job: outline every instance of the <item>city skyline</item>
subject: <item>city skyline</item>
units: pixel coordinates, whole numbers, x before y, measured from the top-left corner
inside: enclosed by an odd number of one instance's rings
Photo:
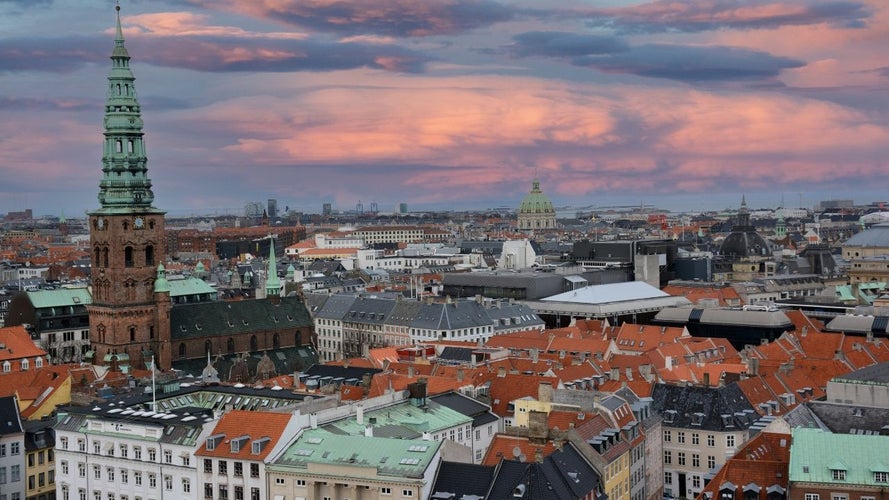
[[[889,7],[878,1],[753,1],[626,2],[562,2],[556,8],[540,1],[301,1],[257,2],[172,0],[122,3],[121,14],[145,125],[148,165],[158,208],[179,214],[230,211],[269,197],[300,211],[320,212],[322,202],[344,211],[376,202],[381,211],[395,211],[399,202],[417,210],[517,206],[535,178],[557,206],[654,205],[667,209],[704,210],[737,206],[743,193],[751,206],[811,206],[821,199],[853,199],[860,204],[883,199],[889,129],[889,56],[881,50],[889,36]],[[33,208],[36,213],[64,213],[73,217],[95,208],[101,169],[102,114],[114,25],[114,1],[27,0],[0,2],[0,70],[4,83],[0,104],[5,119],[0,122],[0,212]]]

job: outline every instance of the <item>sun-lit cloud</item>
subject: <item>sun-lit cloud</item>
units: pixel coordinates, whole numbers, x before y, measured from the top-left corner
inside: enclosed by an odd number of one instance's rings
[[[510,20],[515,14],[514,10],[503,4],[488,0],[380,0],[369,2],[362,0],[257,0],[246,2],[235,0],[190,0],[186,2],[213,9],[221,9],[272,20],[315,31],[338,33],[345,36],[369,34],[400,37],[418,37],[456,34]]]
[[[822,24],[847,27],[862,27],[871,14],[865,3],[854,1],[803,1],[748,0],[741,2],[734,0],[655,0],[651,2],[631,6],[595,9],[580,11],[589,17],[589,26],[611,28],[623,33],[697,32],[724,29],[744,30],[755,29],[769,29],[792,25],[818,25]]]

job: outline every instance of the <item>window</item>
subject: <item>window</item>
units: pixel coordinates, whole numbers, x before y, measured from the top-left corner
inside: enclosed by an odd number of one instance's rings
[[[696,475],[695,475],[693,476],[692,477],[692,488],[697,489],[701,488],[701,477]]]
[[[686,461],[685,452],[678,452],[677,455],[677,459],[678,465],[682,466],[686,466]]]
[[[148,448],[148,460],[154,463],[157,459],[156,454],[156,449],[152,448]]]
[[[383,495],[390,495],[392,494],[391,489],[392,488],[386,487],[381,487],[380,490],[380,494]]]
[[[234,462],[233,473],[235,477],[242,477],[243,475],[243,463],[241,462]]]
[[[61,437],[60,440],[60,447],[63,449],[67,450],[68,448],[68,438],[66,437]]]
[[[696,468],[700,467],[700,455],[695,453],[696,454],[692,454],[692,467]]]
[[[204,493],[204,497],[207,498],[213,498],[213,485],[209,483],[205,483],[204,486],[205,491]]]
[[[260,492],[259,488],[255,487],[251,487],[251,500],[260,500]]]
[[[168,475],[164,475],[164,486],[166,490],[172,490],[173,488],[173,481],[172,476]]]
[[[61,461],[60,465],[62,474],[68,475],[69,471],[69,466],[67,461]]]
[[[135,485],[140,486],[142,485],[142,473],[139,471],[134,471],[134,481]]]
[[[715,456],[712,456],[712,455],[707,457],[707,465],[708,469],[712,469],[716,467],[716,461]]]
[[[79,477],[84,478],[86,477],[86,467],[84,463],[78,463],[78,465]]]
[[[128,448],[126,444],[121,444],[119,447],[120,451],[120,455],[123,459],[128,457]]]
[[[93,453],[97,454],[101,454],[101,443],[98,441],[94,441],[93,444]]]
[[[253,478],[258,478],[259,476],[259,464],[254,463],[250,463],[250,477]]]
[[[735,436],[730,434],[726,436],[726,446],[730,448],[735,446]]]
[[[708,434],[707,437],[707,446],[710,447],[714,447],[715,445],[715,435],[711,434]]]
[[[700,439],[700,437],[698,433],[692,433],[691,437],[691,441],[693,445],[699,445]]]
[[[402,496],[405,497],[412,497],[413,495],[413,490],[408,490],[406,489],[402,491]]]
[[[157,486],[156,476],[157,475],[149,473],[151,474],[148,474],[148,479],[149,487],[152,488],[156,488]]]
[[[142,458],[142,448],[137,446],[133,448],[134,454],[134,459],[139,460],[143,459]]]
[[[184,466],[190,466],[190,456],[188,455],[183,455],[181,458],[183,467]]]
[[[84,439],[78,439],[78,449],[81,453],[86,451],[86,443]],[[0,452],[3,452],[2,451],[2,447],[0,447]],[[0,456],[4,456],[2,455],[4,454],[0,453]]]
[[[845,481],[846,479],[846,471],[841,469],[831,469],[831,473],[833,481]]]
[[[204,459],[204,472],[207,473],[212,473],[213,469],[212,464],[212,460],[208,459]]]
[[[227,462],[224,460],[220,460],[218,463],[218,475],[227,475]]]
[[[666,442],[671,442],[672,438],[672,434],[670,430],[664,430],[663,433],[663,441]]]
[[[804,500],[820,500],[820,495],[816,493],[806,493],[804,498],[806,499]]]
[[[101,477],[101,470],[100,466],[96,465],[94,465],[93,468],[94,474],[94,478],[96,479],[100,479]]]
[[[115,479],[115,471],[113,468],[109,467],[107,469],[107,475],[108,481],[114,481]]]
[[[878,472],[874,472],[874,482],[883,483],[889,482],[889,472],[881,471],[876,471]]]
[[[125,484],[129,483],[128,482],[128,470],[126,469],[121,469],[120,473],[121,477],[121,482]]]
[[[164,450],[164,462],[168,464],[172,464],[173,462],[173,458],[172,451],[170,450]]]
[[[275,480],[275,484],[278,485],[284,485],[285,483],[285,479],[281,477],[276,477]]]
[[[190,478],[182,478],[182,491],[186,493],[187,493],[191,492]]]
[[[306,481],[303,479],[297,479],[295,483],[296,483],[296,486],[301,487],[305,487],[306,485]]]
[[[13,465],[11,466],[10,467],[10,482],[16,482],[21,481],[20,469],[21,465]]]
[[[844,494],[832,494],[831,498],[833,499],[831,500],[848,500],[848,496]]]
[[[677,443],[684,444],[685,442],[685,432],[681,431],[678,431],[677,434]]]
[[[220,485],[218,486],[219,498],[221,500],[227,500],[228,498],[228,486],[226,485]]]
[[[668,464],[666,465],[672,464],[672,452],[669,450],[665,450],[664,453],[664,464]]]
[[[664,475],[664,483],[667,484],[672,484],[672,472],[666,471]]]
[[[243,486],[234,486],[234,499],[237,500],[244,500],[244,493]]]

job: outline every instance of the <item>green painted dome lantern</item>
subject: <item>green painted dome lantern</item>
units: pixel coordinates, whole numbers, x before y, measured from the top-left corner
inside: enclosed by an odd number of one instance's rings
[[[556,227],[556,215],[555,210],[551,201],[540,189],[540,182],[535,179],[532,184],[532,189],[523,199],[519,208],[518,215],[518,229],[523,230],[529,230],[552,229]]]

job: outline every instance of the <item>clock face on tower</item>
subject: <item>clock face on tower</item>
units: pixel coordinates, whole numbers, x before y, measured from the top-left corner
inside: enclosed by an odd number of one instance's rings
[[[103,217],[99,217],[96,222],[98,229],[104,229],[105,225],[105,220]]]
[[[143,229],[144,227],[144,219],[141,217],[136,217],[133,222],[135,230],[136,229]]]

